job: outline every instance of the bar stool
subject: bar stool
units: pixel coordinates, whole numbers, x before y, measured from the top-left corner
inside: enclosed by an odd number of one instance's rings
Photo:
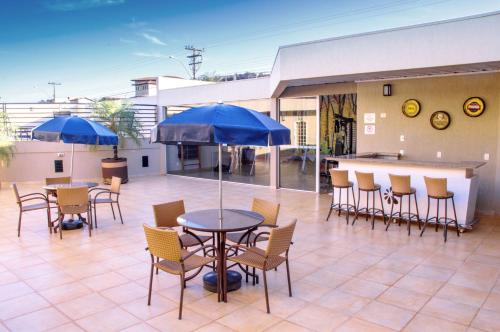
[[[408,175],[401,176],[399,175],[389,174],[391,184],[392,194],[393,198],[395,197],[399,198],[399,212],[393,213],[394,205],[394,200],[392,198],[390,216],[389,221],[386,227],[386,232],[391,224],[395,215],[399,220],[399,226],[401,225],[401,221],[406,219],[408,230],[408,236],[410,235],[411,227],[411,221],[418,221],[419,230],[421,228],[418,207],[416,196],[416,189],[411,187],[410,180],[411,182],[411,177]],[[402,213],[403,198],[408,196],[408,212]],[[416,214],[411,212],[411,198],[413,195],[416,210]],[[405,215],[407,218],[405,219]]]
[[[447,230],[449,224],[454,223],[456,228],[457,236],[460,236],[459,226],[458,225],[454,200],[454,193],[447,190],[447,178],[439,178],[423,177],[426,185],[428,200],[427,213],[424,225],[422,230],[419,236],[422,236],[429,221],[435,220],[436,224],[435,230],[437,233],[439,225],[443,222],[444,230],[443,234],[445,243],[447,240]],[[429,218],[429,214],[430,206],[431,199],[435,199],[437,202],[436,216]],[[445,205],[444,217],[439,218],[439,208],[441,200],[444,200]],[[451,199],[453,209],[454,219],[448,217],[448,200]]]
[[[346,212],[346,223],[349,224],[349,215],[351,211],[356,212],[356,202],[353,187],[353,183],[348,180],[348,170],[329,169],[330,174],[332,186],[332,200],[330,208],[328,215],[326,219],[328,221],[331,214],[333,210],[338,211],[338,215],[340,215],[342,211]],[[345,188],[347,191],[347,195],[346,204],[342,204],[342,192]],[[338,203],[335,203],[335,188],[339,189],[339,198]],[[349,189],[351,189],[352,196],[353,200],[353,204],[349,204]]]
[[[372,230],[374,229],[375,219],[375,215],[381,215],[384,220],[384,224],[386,224],[386,218],[383,205],[383,201],[381,191],[381,186],[374,183],[374,174],[355,171],[358,187],[358,198],[356,210],[356,214],[352,224],[353,226],[357,219],[360,212],[366,212],[366,222],[371,213],[372,219]],[[360,199],[361,191],[366,192],[366,207],[360,208]],[[379,195],[381,209],[375,207],[375,197],[377,191]],[[372,193],[372,208],[369,207],[369,194]]]

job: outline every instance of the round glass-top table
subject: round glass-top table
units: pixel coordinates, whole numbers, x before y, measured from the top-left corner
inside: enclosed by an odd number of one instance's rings
[[[222,221],[219,220],[219,209],[209,209],[205,210],[199,210],[183,214],[177,218],[178,224],[188,229],[204,232],[216,233],[216,246],[219,252],[218,263],[218,273],[214,272],[209,272],[204,276],[204,280],[214,280],[215,286],[219,279],[221,282],[221,292],[218,299],[227,302],[227,289],[229,280],[227,279],[232,277],[241,280],[241,274],[235,271],[227,271],[226,244],[226,234],[230,232],[249,231],[253,230],[263,222],[264,218],[261,214],[251,211],[232,209],[224,209],[222,213]],[[216,289],[216,287],[212,287],[209,289]]]
[[[99,183],[93,182],[73,182],[69,183],[62,183],[46,185],[42,187],[48,194],[56,195],[55,194],[58,188],[86,187],[91,188],[97,187]],[[61,226],[64,230],[68,230],[79,229],[83,227],[83,223],[87,220],[80,215],[78,215],[78,219],[72,219],[74,218],[68,219],[63,221]]]

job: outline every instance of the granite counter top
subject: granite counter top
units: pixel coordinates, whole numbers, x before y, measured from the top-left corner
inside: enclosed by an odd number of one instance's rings
[[[455,162],[437,161],[415,160],[405,159],[397,153],[386,153],[375,152],[371,153],[364,153],[339,156],[326,157],[327,160],[332,160],[340,162],[345,161],[352,161],[366,163],[384,164],[425,167],[436,168],[449,168],[469,170],[474,170],[486,164],[486,162],[478,161],[463,161]]]

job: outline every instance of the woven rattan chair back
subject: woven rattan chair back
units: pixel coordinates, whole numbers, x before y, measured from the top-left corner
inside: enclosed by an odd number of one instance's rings
[[[277,256],[282,254],[288,250],[290,246],[292,239],[297,220],[295,218],[292,222],[285,226],[271,229],[268,245],[265,253],[266,257],[273,256]]]
[[[120,189],[122,181],[122,179],[118,177],[113,176],[111,182],[111,187],[110,189],[111,193],[118,194],[120,193]]]
[[[73,214],[86,213],[88,209],[89,200],[88,193],[88,187],[82,186],[84,187],[57,188],[57,202],[60,210],[62,214]]]
[[[428,195],[432,197],[447,197],[447,179],[445,178],[433,178],[424,176],[424,180],[425,182]]]
[[[153,209],[155,222],[156,227],[174,227],[178,226],[177,219],[179,216],[185,213],[184,203],[182,199],[178,201],[176,201],[155,205],[153,205]]]
[[[411,179],[410,175],[402,175],[404,176],[399,175],[389,174],[392,190],[393,193],[405,194],[409,194],[411,191]]]
[[[358,187],[359,189],[364,190],[375,190],[374,175],[373,173],[369,173],[355,171]]]
[[[276,225],[280,207],[280,204],[275,203],[256,198],[254,198],[252,204],[252,211],[261,214],[264,218],[263,225],[268,225],[272,226]]]
[[[348,175],[348,171],[346,170],[331,169],[329,170],[331,177],[331,182],[334,187],[347,187],[349,186]]]
[[[45,178],[45,183],[46,185],[63,184],[70,184],[71,182],[71,177],[55,177],[51,178]]]
[[[152,255],[156,257],[170,261],[176,262],[180,262],[181,258],[181,248],[179,239],[178,234],[175,230],[163,229],[154,228],[148,225],[144,224],[143,226],[149,250]]]
[[[19,193],[17,186],[17,185],[18,184],[14,183],[13,182],[11,186],[16,199],[16,202],[19,204],[21,204],[21,201]]]

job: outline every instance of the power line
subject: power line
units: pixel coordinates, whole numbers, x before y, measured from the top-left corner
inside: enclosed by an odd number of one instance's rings
[[[192,74],[192,79],[196,79],[196,74],[200,67],[201,67],[202,61],[202,54],[204,51],[204,49],[198,49],[191,45],[187,45],[189,46],[185,46],[185,50],[190,51],[191,51],[191,54],[186,56],[190,61],[189,63],[188,63],[191,68]]]

